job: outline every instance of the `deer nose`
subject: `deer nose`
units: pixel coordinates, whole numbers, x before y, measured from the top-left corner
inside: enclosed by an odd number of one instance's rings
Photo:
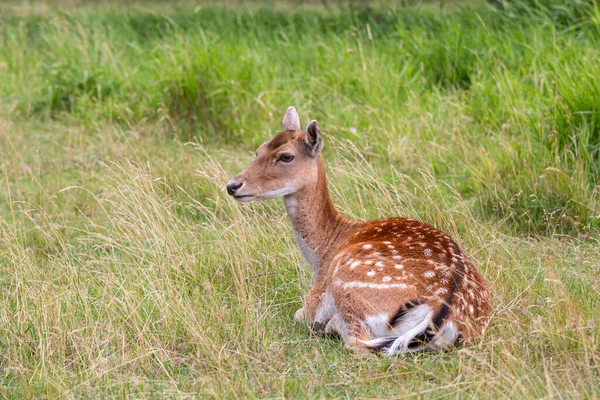
[[[234,181],[230,181],[227,185],[227,190],[228,194],[233,196],[238,190],[242,187],[243,183],[239,183]]]

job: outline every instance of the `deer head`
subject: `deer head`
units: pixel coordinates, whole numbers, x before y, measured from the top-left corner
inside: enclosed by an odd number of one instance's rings
[[[227,192],[237,200],[242,201],[264,200],[292,194],[300,191],[307,187],[314,187],[317,180],[322,148],[321,132],[316,121],[311,121],[307,127],[305,132],[301,130],[298,115],[294,107],[290,105],[283,119],[283,131],[279,132],[275,137],[261,145],[256,152],[256,159],[239,174],[227,183]]]

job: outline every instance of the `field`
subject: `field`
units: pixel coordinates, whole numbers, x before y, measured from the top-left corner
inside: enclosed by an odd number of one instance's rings
[[[7,2],[0,5],[0,268],[0,396],[7,398],[168,398],[395,397],[438,398],[600,398],[600,5],[580,0],[538,2],[531,0],[497,7],[482,2],[395,4],[258,2],[220,5],[182,1],[169,3]],[[446,352],[413,354],[394,358],[373,354],[363,358],[347,352],[338,340],[314,336],[292,319],[311,283],[311,273],[298,251],[281,200],[239,205],[226,196],[224,184],[252,160],[254,149],[278,130],[287,106],[296,105],[303,125],[316,118],[324,132],[326,167],[335,204],[349,217],[364,219],[398,215],[414,217],[434,225],[455,237],[489,281],[494,299],[492,327],[481,341]]]

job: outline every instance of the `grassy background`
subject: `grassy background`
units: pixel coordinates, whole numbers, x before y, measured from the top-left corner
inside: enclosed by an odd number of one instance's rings
[[[585,1],[552,1],[543,6],[532,0],[494,8],[482,2],[429,2],[405,7],[389,4],[306,3],[299,7],[285,2],[229,3],[224,7],[187,2],[130,4],[81,2],[4,3],[0,19],[0,213],[0,395],[7,397],[161,397],[211,396],[216,397],[380,397],[389,396],[517,398],[568,397],[598,398],[600,391],[599,263],[600,73],[600,8]],[[281,202],[235,205],[223,192],[224,183],[252,159],[252,151],[277,130],[287,105],[296,105],[304,123],[315,117],[325,131],[327,166],[335,202],[345,214],[360,219],[404,214],[432,223],[457,238],[489,280],[495,297],[493,327],[483,341],[454,351],[389,358],[373,355],[363,359],[347,353],[338,341],[314,337],[291,319],[312,279],[295,246]]]

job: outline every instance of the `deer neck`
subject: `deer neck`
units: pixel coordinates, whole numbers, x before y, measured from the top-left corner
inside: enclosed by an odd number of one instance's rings
[[[318,177],[316,183],[313,187],[308,187],[290,195],[284,196],[284,203],[289,217],[291,221],[296,241],[304,257],[316,274],[343,239],[351,222],[337,211],[331,199],[327,185],[323,163],[320,157],[318,163]]]

